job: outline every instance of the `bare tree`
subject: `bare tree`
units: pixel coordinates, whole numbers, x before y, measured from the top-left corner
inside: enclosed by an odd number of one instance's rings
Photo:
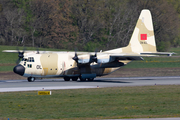
[[[121,0],[121,3],[117,2],[118,1],[112,3],[112,1],[111,0],[109,5],[108,3],[110,10],[113,9],[114,9],[113,12],[110,13],[111,15],[109,22],[110,22],[109,27],[108,25],[109,30],[108,41],[107,48],[110,49],[111,49],[115,47],[119,47],[126,46],[129,42],[129,40],[134,29],[137,19],[137,14],[139,13],[134,13],[134,10],[136,10],[136,6],[131,6],[131,9],[129,9],[127,2],[122,2]]]

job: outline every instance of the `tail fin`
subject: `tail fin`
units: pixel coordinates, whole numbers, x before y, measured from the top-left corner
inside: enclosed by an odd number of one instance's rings
[[[143,10],[142,10],[138,20],[135,28],[131,38],[130,41],[129,45],[125,48],[123,49],[131,49],[130,51],[137,53],[150,52],[150,53],[153,52],[153,53],[157,52],[156,47],[154,32],[152,20],[152,17],[150,11],[146,9],[145,9]]]
[[[152,19],[151,12],[149,10],[145,9],[141,11],[140,15],[135,28],[134,30],[128,46],[127,47],[119,48],[107,51],[104,52],[115,53],[133,53],[137,54],[154,55],[166,55],[170,56],[176,53],[164,52],[157,52],[156,47],[154,32]]]

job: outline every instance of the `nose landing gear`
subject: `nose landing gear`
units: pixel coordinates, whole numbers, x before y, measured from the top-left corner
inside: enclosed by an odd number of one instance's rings
[[[28,82],[34,82],[35,80],[35,78],[33,77],[29,77],[27,78]]]

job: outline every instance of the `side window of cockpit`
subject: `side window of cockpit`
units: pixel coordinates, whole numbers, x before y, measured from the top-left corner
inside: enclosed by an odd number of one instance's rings
[[[26,58],[22,58],[22,61],[27,61],[27,59]]]
[[[32,64],[27,64],[28,69],[29,68],[32,68]]]
[[[22,61],[25,63],[22,65],[26,66],[26,63],[27,59],[26,58],[22,58]]]
[[[26,62],[24,62],[24,66],[26,66]]]

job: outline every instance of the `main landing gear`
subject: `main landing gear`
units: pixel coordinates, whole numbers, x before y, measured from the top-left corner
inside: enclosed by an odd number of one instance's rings
[[[27,78],[28,82],[34,82],[35,80],[35,78],[33,77],[29,77]]]
[[[78,77],[64,77],[64,81],[70,81],[71,78],[72,80],[73,81],[77,81],[78,79]],[[87,81],[85,80],[89,81],[93,81],[95,79],[93,78],[85,78],[79,77],[80,81]]]
[[[78,79],[78,77],[64,77],[64,81],[70,81],[71,78],[72,80],[73,81],[77,81]]]

